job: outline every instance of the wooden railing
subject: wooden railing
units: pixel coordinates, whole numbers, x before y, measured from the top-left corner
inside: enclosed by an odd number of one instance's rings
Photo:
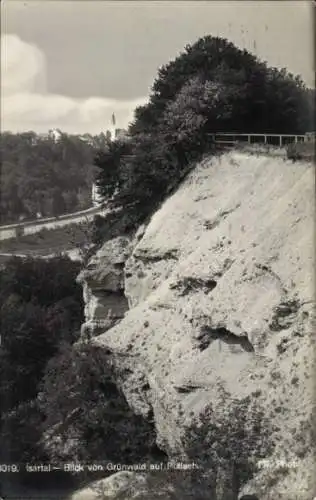
[[[281,148],[287,145],[287,144],[294,143],[315,141],[315,133],[308,133],[304,135],[287,134],[247,133],[242,133],[242,134],[231,132],[221,132],[213,134],[209,134],[212,138],[216,144],[229,147],[234,147],[235,145],[244,143],[247,144],[260,144],[281,147]]]

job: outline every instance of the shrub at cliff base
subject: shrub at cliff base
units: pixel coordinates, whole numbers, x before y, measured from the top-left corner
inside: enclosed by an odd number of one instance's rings
[[[45,423],[43,428],[45,445],[51,459],[58,462],[67,460],[78,461],[82,463],[107,462],[130,464],[143,462],[150,457],[155,445],[155,433],[152,423],[133,413],[116,383],[117,377],[113,366],[105,350],[89,344],[81,344],[73,346],[64,346],[57,355],[49,361],[43,381],[42,388],[39,398],[41,409],[45,416]]]
[[[191,460],[195,461],[201,466],[202,470],[208,470],[210,486],[219,498],[232,499],[236,498],[242,486],[250,480],[258,469],[258,462],[272,453],[274,446],[271,436],[271,428],[268,419],[264,417],[264,411],[255,398],[247,397],[241,400],[230,399],[228,393],[220,386],[218,394],[222,401],[222,412],[215,412],[210,404],[193,424],[189,428],[185,429],[183,435],[183,446]]]

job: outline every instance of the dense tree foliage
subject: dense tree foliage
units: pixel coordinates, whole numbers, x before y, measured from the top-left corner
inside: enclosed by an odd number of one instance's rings
[[[0,300],[1,322],[0,371],[1,429],[1,444],[2,454],[7,452],[6,459],[21,462],[35,458],[40,459],[39,452],[40,425],[43,420],[43,416],[36,402],[37,395],[47,362],[54,356],[62,343],[72,344],[78,338],[81,324],[83,320],[83,307],[81,287],[74,281],[79,271],[79,265],[64,257],[50,260],[25,260],[14,258],[7,262],[5,267],[0,270]]]
[[[91,207],[91,188],[94,176],[93,158],[97,149],[104,147],[107,141],[103,133],[94,137],[88,135],[82,136],[70,135],[63,133],[57,138],[52,135],[41,136],[31,132],[15,134],[4,131],[1,137],[1,158],[2,162],[0,191],[1,223],[16,222],[21,217],[34,219],[39,213],[43,216],[55,216],[65,213]]]
[[[44,431],[46,435],[46,445],[52,460],[58,461],[69,460],[84,463],[90,463],[94,461],[124,463],[134,463],[149,456],[155,441],[155,434],[151,423],[136,415],[131,410],[118,386],[116,370],[105,349],[89,344],[82,343],[72,347],[63,346],[55,357],[50,360],[47,366],[40,395],[40,404],[45,417]]]
[[[249,132],[263,131],[279,133],[304,133],[310,126],[306,113],[306,89],[301,79],[282,69],[270,68],[247,51],[239,49],[225,39],[209,36],[205,36],[192,45],[188,45],[183,52],[174,60],[159,69],[157,78],[154,82],[148,105],[137,110],[134,123],[131,128],[131,132],[147,131],[149,127],[155,127],[159,122],[168,104],[172,101],[187,82],[194,77],[217,84],[240,104],[232,116],[226,116],[218,117],[214,127],[214,131],[224,131]],[[221,97],[221,103],[225,104],[225,100]]]
[[[117,374],[107,352],[90,344],[74,343],[79,337],[79,332],[83,319],[82,289],[75,281],[80,265],[62,257],[47,261],[12,258],[0,271],[1,344],[0,348],[1,456],[4,463],[56,463],[66,460],[90,463],[97,460],[130,463],[147,458],[160,460],[166,456],[155,448],[155,435],[153,424],[134,414],[117,385]],[[31,479],[29,474],[22,473],[17,477],[24,483]],[[36,484],[44,478],[40,474],[32,476]]]
[[[227,40],[210,36],[206,36],[184,50],[177,58],[161,68],[151,90],[148,104],[136,109],[134,120],[129,129],[130,137],[129,146],[115,143],[105,156],[99,155],[94,162],[99,169],[98,182],[105,197],[111,196],[111,206],[117,210],[117,217],[121,218],[123,231],[133,229],[147,218],[172,188],[176,186],[202,155],[214,151],[211,134],[218,132],[252,133],[301,134],[314,129],[314,93],[306,88],[302,80],[283,69],[270,68],[246,50],[240,50]],[[113,213],[102,223],[98,219],[96,234],[99,239],[112,237]],[[126,211],[129,215],[127,222]]]
[[[103,196],[107,199],[111,199],[124,182],[120,177],[120,163],[123,156],[129,155],[132,151],[132,146],[129,142],[117,140],[108,143],[107,147],[100,150],[96,153],[94,160],[95,165],[102,165],[102,170],[99,174],[97,181],[97,185],[101,187]]]

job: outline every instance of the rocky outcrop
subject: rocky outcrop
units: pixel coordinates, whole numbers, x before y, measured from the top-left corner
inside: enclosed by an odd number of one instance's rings
[[[186,500],[199,499],[216,500],[216,498],[210,495],[210,491],[205,485],[201,486],[199,482],[194,481],[189,475],[179,471],[171,471],[165,470],[142,473],[138,472],[126,471],[117,472],[106,478],[95,481],[87,486],[76,491],[68,500]]]
[[[105,479],[97,481],[78,491],[71,496],[70,500],[97,500],[101,499],[112,500],[125,498],[133,499],[131,498],[136,498],[137,493],[143,490],[146,482],[145,474],[143,474],[127,471],[122,471],[116,473]]]
[[[125,237],[118,237],[105,244],[90,260],[87,266],[80,274],[76,280],[83,285],[83,293],[85,305],[85,322],[82,326],[82,338],[90,338],[109,329],[124,317],[125,312],[128,310],[128,302],[124,292],[124,269],[125,263],[131,251],[130,240]]]
[[[312,444],[313,374],[312,346],[314,290],[314,170],[311,164],[233,152],[219,158],[202,162],[153,217],[140,240],[126,246],[115,282],[122,294],[120,321],[96,338],[94,342],[124,356],[124,361],[129,366],[120,382],[127,400],[137,413],[154,415],[158,446],[172,458],[196,460],[211,472],[223,463],[219,476],[226,469],[234,493],[218,493],[218,499],[236,498],[236,492],[257,493],[260,499],[311,499],[313,491],[312,483],[314,450]],[[113,268],[113,252],[104,258],[96,257],[93,282],[86,280],[87,324],[97,317],[106,321],[107,299],[98,299],[96,282],[104,292]],[[113,249],[118,242],[113,241],[105,246]]]

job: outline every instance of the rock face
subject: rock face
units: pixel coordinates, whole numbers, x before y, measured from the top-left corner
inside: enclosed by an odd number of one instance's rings
[[[151,472],[144,473],[128,471],[117,472],[106,478],[94,482],[72,494],[69,500],[184,500],[199,499],[216,500],[216,498],[210,496],[207,489],[203,489],[203,496],[201,496],[201,489],[197,486],[192,494],[192,490],[185,477],[177,474],[171,478],[168,472],[155,473]]]
[[[103,499],[112,500],[126,498],[136,498],[137,492],[142,489],[146,481],[145,476],[143,475],[128,471],[121,471],[123,472],[118,472],[103,480],[96,481],[87,487],[78,491],[71,496],[70,500],[98,500]],[[124,497],[126,493],[128,496]]]
[[[233,152],[219,158],[202,162],[152,218],[141,239],[134,242],[133,251],[127,241],[120,239],[109,243],[94,260],[96,267],[84,274],[87,321],[86,326],[97,319],[107,322],[110,306],[106,292],[119,293],[120,298],[114,308],[117,324],[106,323],[102,333],[93,341],[128,359],[129,369],[121,383],[126,399],[136,412],[153,412],[159,445],[170,457],[199,460],[210,470],[223,459],[226,464],[233,463],[231,481],[238,475],[234,496],[218,492],[218,499],[236,498],[236,493],[256,493],[260,499],[311,499],[314,493],[312,484],[314,451],[312,442],[313,374],[314,236],[314,170],[311,164]],[[240,465],[248,460],[258,464],[253,473],[247,472],[246,482],[240,480]]]
[[[83,293],[85,305],[85,322],[82,326],[82,336],[90,338],[109,329],[124,317],[124,315],[128,308],[128,302],[124,294],[124,270],[125,262],[130,253],[130,242],[128,238],[118,237],[104,245],[90,260],[85,270],[81,272],[77,279],[83,286]]]

